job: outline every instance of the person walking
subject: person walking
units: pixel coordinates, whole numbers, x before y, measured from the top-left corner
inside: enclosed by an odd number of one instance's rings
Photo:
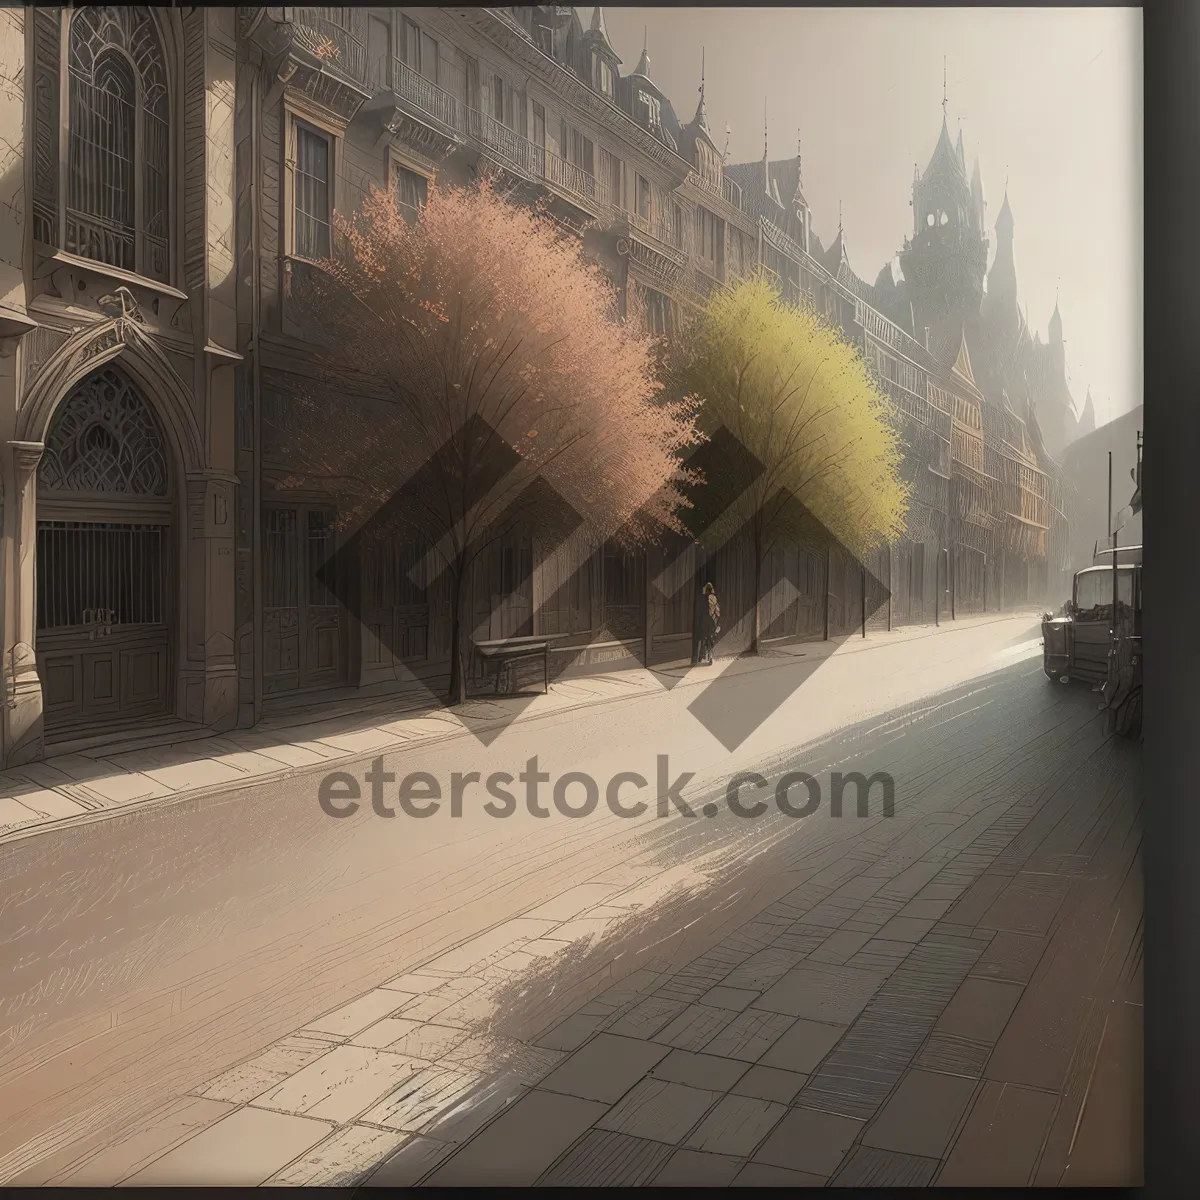
[[[700,657],[700,665],[712,665],[712,653],[717,635],[720,633],[720,608],[713,584],[709,582],[704,585],[703,594],[706,600],[705,625],[704,635],[701,642]]]

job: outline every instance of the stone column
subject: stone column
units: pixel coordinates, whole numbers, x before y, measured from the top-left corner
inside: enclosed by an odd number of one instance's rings
[[[185,539],[187,593],[181,599],[181,615],[184,625],[184,659],[179,674],[180,708],[185,719],[204,723],[220,731],[234,727],[237,716],[237,670],[234,649],[235,604],[234,581],[235,500],[237,477],[210,471],[187,476],[187,521]]]
[[[9,441],[5,475],[4,542],[8,551],[4,583],[4,766],[12,766],[42,757],[43,750],[43,700],[35,653],[36,593],[36,470],[44,448],[41,442]]]

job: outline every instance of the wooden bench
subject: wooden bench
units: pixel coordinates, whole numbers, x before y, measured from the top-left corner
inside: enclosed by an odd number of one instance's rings
[[[549,671],[549,655],[552,644],[562,639],[563,635],[537,635],[475,642],[474,651],[486,662],[496,664],[494,693],[499,694],[502,675],[508,673],[511,666],[520,661],[541,657],[543,664],[544,692],[548,693]]]

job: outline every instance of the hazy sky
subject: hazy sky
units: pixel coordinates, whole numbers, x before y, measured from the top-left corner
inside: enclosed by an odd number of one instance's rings
[[[1142,353],[1142,47],[1140,10],[1111,8],[889,8],[605,8],[606,27],[626,73],[635,68],[647,26],[651,75],[686,124],[696,111],[702,46],[705,50],[709,124],[719,148],[730,124],[730,162],[762,159],[765,99],[771,160],[793,155],[800,130],[806,195],[824,245],[836,235],[840,202],[851,265],[869,283],[912,231],[911,189],[914,162],[924,171],[940,133],[945,56],[950,134],[963,130],[968,170],[979,153],[991,243],[1007,175],[1021,303],[1044,340],[1058,289],[1071,389],[1080,410],[1090,383],[1099,424],[1141,403]]]

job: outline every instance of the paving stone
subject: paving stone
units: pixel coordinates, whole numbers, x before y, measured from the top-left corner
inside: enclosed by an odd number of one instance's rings
[[[736,988],[725,985],[718,985],[701,997],[701,1003],[706,1006],[736,1012],[740,1012],[750,1005],[760,994],[758,990]]]
[[[981,1078],[993,1047],[991,1043],[974,1041],[945,1034],[935,1029],[914,1062],[914,1066],[926,1070],[961,1076],[972,1079]]]
[[[863,1127],[863,1122],[806,1108],[792,1108],[754,1155],[754,1161],[826,1178],[835,1172]]]
[[[860,969],[889,973],[897,968],[912,951],[915,943],[884,940],[873,936],[864,945],[862,949],[847,960],[846,965]]]
[[[592,1100],[615,1103],[671,1051],[665,1046],[632,1038],[601,1033],[573,1053],[542,1081],[541,1087],[547,1091],[564,1093]]]
[[[752,1162],[745,1165],[733,1180],[733,1186],[796,1187],[824,1187],[828,1181],[825,1177],[758,1162]]]
[[[848,1026],[798,1019],[772,1046],[759,1060],[762,1065],[808,1075],[815,1070],[844,1035]]]
[[[260,1185],[282,1168],[324,1139],[335,1127],[330,1123],[295,1115],[248,1107],[237,1110],[202,1131],[123,1182],[130,1187],[241,1186],[251,1187]]]
[[[948,944],[935,939],[925,939],[891,977],[813,1076],[799,1097],[800,1103],[861,1120],[871,1119],[918,1054],[940,1014],[979,956],[979,946]]]
[[[1072,880],[1059,876],[1021,873],[996,898],[993,904],[982,914],[977,923],[980,927],[1010,932],[1046,936],[1072,885]]]
[[[653,1036],[654,1040],[680,1049],[697,1050],[704,1046],[738,1014],[732,1011],[713,1008],[699,1004],[692,1004],[669,1024]]]
[[[722,982],[726,986],[749,990],[761,991],[769,987],[796,965],[796,954],[773,947],[768,947],[760,950],[726,976]]]
[[[924,1187],[930,1184],[940,1164],[936,1158],[926,1158],[863,1146],[855,1148],[837,1174],[829,1182],[836,1187]]]
[[[380,1019],[394,1013],[405,1002],[391,989],[377,989],[308,1024],[300,1033],[315,1031],[350,1037],[355,1035]]]
[[[286,1072],[266,1071],[252,1062],[239,1064],[208,1084],[196,1090],[196,1095],[215,1100],[225,1101],[235,1104],[247,1103],[281,1081],[286,1076]]]
[[[1058,1099],[1053,1093],[987,1080],[978,1095],[938,1178],[939,1186],[1023,1187],[1028,1186]]]
[[[742,1166],[740,1159],[682,1148],[674,1151],[665,1166],[652,1180],[653,1186],[719,1187],[729,1185]]]
[[[403,1188],[412,1187],[438,1163],[454,1151],[454,1147],[434,1139],[417,1135],[402,1135],[406,1138],[398,1149],[380,1164],[360,1185],[366,1187],[390,1187]]]
[[[672,1021],[687,1008],[687,1002],[671,1000],[658,996],[651,996],[641,1002],[614,1022],[608,1029],[610,1033],[639,1038],[650,1038]]]
[[[942,918],[953,903],[953,899],[927,899],[915,898],[901,909],[897,917],[902,918],[928,919],[936,922]]]
[[[757,1061],[793,1023],[792,1018],[784,1014],[771,1013],[751,1008],[736,1017],[702,1048],[708,1054],[752,1063]]]
[[[382,986],[390,990],[405,992],[415,996],[428,993],[446,984],[446,976],[416,973],[405,973],[390,980]]]
[[[582,1136],[538,1182],[539,1186],[576,1187],[635,1187],[645,1185],[673,1153],[669,1145],[612,1132],[593,1129]]]
[[[871,939],[871,933],[842,929],[831,935],[807,956],[811,961],[840,965],[844,964],[861,950]]]
[[[977,1084],[972,1079],[920,1070],[910,1070],[862,1137],[862,1145],[938,1160],[942,1158],[961,1119],[969,1106]]]
[[[879,930],[879,937],[884,940],[904,942],[919,942],[933,927],[936,922],[934,919],[921,919],[897,915]]]
[[[747,1063],[728,1058],[675,1049],[652,1069],[651,1076],[700,1088],[721,1092],[729,1090],[748,1069]]]
[[[735,1094],[744,1095],[790,1104],[807,1081],[808,1075],[759,1064],[750,1068],[730,1089]]]
[[[422,1064],[403,1084],[361,1115],[363,1122],[405,1132],[430,1134],[449,1141],[435,1128],[441,1120],[470,1106],[472,1101],[487,1091],[487,1082],[480,1075],[460,1067]]]
[[[639,1083],[615,1106],[597,1122],[596,1127],[676,1145],[687,1135],[718,1097],[719,1093],[705,1089],[698,1089],[664,1080],[650,1078]]]
[[[944,1033],[974,1041],[993,1044],[998,1040],[1024,991],[1023,985],[987,979],[968,978],[960,986],[939,1020],[935,1028]]]
[[[766,992],[755,1004],[756,1008],[821,1022],[847,1024],[857,1016],[884,981],[884,975],[850,967],[804,962],[791,970]]]
[[[1048,939],[1036,936],[1003,931],[996,934],[972,971],[973,976],[1008,982],[1025,984],[1029,982],[1049,943]]]
[[[356,1045],[374,1045],[404,1056],[435,1063],[449,1054],[470,1037],[468,1030],[429,1023],[419,1023],[400,1018],[388,1018],[358,1035],[350,1043]],[[382,1040],[394,1034],[392,1041]]]
[[[726,1095],[708,1114],[687,1141],[687,1146],[693,1149],[740,1157],[749,1156],[788,1110],[785,1104],[739,1095]]]
[[[536,1039],[536,1044],[550,1049],[569,1051],[577,1049],[603,1024],[605,1017],[597,1015],[574,1014],[554,1027],[547,1033]]]
[[[605,1104],[535,1089],[520,1099],[451,1157],[428,1178],[427,1185],[446,1187],[529,1186],[605,1112]]]
[[[253,1101],[256,1107],[341,1122],[352,1120],[384,1095],[416,1074],[423,1065],[399,1055],[371,1048],[340,1045]]]
[[[274,1186],[350,1187],[355,1185],[402,1142],[407,1135],[352,1124],[339,1130],[312,1150],[272,1176],[268,1183]]]

